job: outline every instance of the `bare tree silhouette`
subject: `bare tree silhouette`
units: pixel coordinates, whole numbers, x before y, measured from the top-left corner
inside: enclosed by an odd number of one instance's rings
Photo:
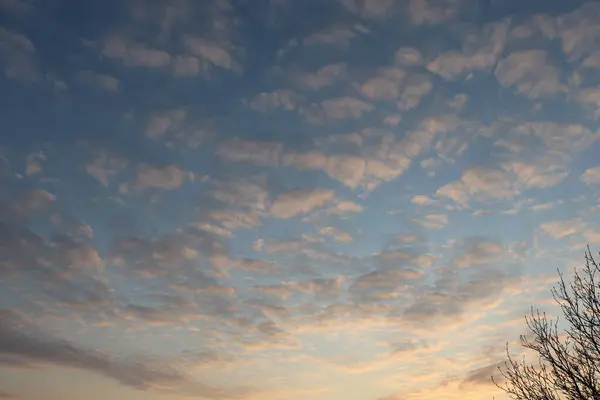
[[[568,324],[564,331],[559,331],[558,320],[552,321],[544,314],[532,307],[530,316],[526,317],[526,323],[534,338],[520,337],[521,346],[538,354],[538,364],[530,364],[524,359],[518,362],[510,355],[507,343],[507,360],[504,368],[499,368],[503,379],[499,381],[492,378],[493,383],[515,400],[600,400],[600,278],[600,267],[594,259],[588,247],[585,257],[587,265],[580,271],[576,270],[572,282],[567,284],[561,272],[558,286],[552,289],[553,298],[559,305]]]

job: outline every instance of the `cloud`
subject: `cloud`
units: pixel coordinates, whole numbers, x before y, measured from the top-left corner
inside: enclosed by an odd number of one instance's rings
[[[472,71],[484,70],[488,70],[496,66],[498,58],[503,51],[505,46],[509,25],[509,20],[486,25],[481,31],[474,32],[470,32],[464,40],[464,48],[463,52],[453,51],[443,53],[436,58],[427,65],[427,69],[447,80],[454,80],[465,76]]]
[[[185,109],[174,109],[160,113],[156,113],[150,116],[147,122],[145,133],[150,139],[161,139],[169,130],[180,128],[186,118],[187,112]]]
[[[585,222],[580,219],[572,219],[570,220],[558,220],[545,222],[540,225],[540,229],[544,232],[548,234],[556,239],[560,239],[569,236],[585,231]]]
[[[432,90],[433,86],[430,77],[424,74],[419,74],[421,75],[413,74],[406,85],[397,103],[397,108],[401,111],[405,111],[410,110],[418,106],[423,98]]]
[[[320,188],[312,189],[298,189],[289,191],[281,194],[276,197],[271,205],[270,212],[274,217],[286,219],[294,217],[300,214],[305,214],[315,209],[323,206],[334,199],[334,191]]]
[[[428,229],[440,229],[448,224],[448,216],[444,214],[427,214],[421,219],[414,219],[415,222],[421,226]]]
[[[581,175],[580,179],[588,185],[600,183],[600,167],[593,167],[585,170],[583,174]]]
[[[452,116],[443,115],[424,118],[417,128],[406,133],[398,140],[389,132],[372,132],[367,129],[359,133],[331,135],[316,139],[314,142],[317,147],[337,154],[330,155],[315,149],[302,152],[292,150],[284,151],[283,144],[279,142],[254,141],[235,139],[222,143],[217,147],[217,155],[229,162],[245,162],[265,166],[291,166],[301,170],[321,170],[334,179],[353,189],[361,186],[371,191],[384,182],[388,182],[402,175],[410,166],[413,160],[428,150],[438,135],[449,133],[461,125],[460,121]],[[445,150],[448,154],[453,151],[460,154],[467,146],[463,143],[456,151],[450,142]],[[343,149],[345,153],[360,153],[358,154],[340,154]]]
[[[499,260],[499,258],[505,250],[504,246],[497,242],[478,239],[471,239],[469,240],[465,240],[461,247],[460,254],[453,259],[453,265],[454,265],[460,268],[472,267],[478,265],[491,263]]]
[[[516,176],[520,184],[526,188],[548,188],[556,185],[565,179],[568,175],[568,171],[566,171],[564,166],[559,164],[557,165],[531,164],[520,162],[512,162],[510,163],[506,163],[503,167],[505,171],[513,172]]]
[[[297,259],[303,262],[308,260],[312,262],[317,261],[323,261],[338,264],[348,264],[348,258],[344,255],[332,252],[321,244],[308,240],[305,235],[303,238],[285,239],[272,238],[258,239],[253,242],[253,250],[260,252],[265,252],[269,254],[280,254],[288,256],[304,256]]]
[[[418,66],[424,63],[423,57],[421,53],[418,49],[411,47],[401,47],[396,51],[395,55],[394,60],[397,65],[408,67],[413,66]]]
[[[145,133],[148,138],[153,140],[160,141],[168,147],[175,147],[184,146],[191,149],[197,149],[208,139],[214,136],[214,130],[213,121],[209,118],[195,117],[194,111],[183,107],[166,110],[153,112],[147,118],[145,122]]]
[[[57,196],[45,190],[36,188],[30,188],[32,189],[27,189],[21,192],[20,196],[11,203],[10,209],[14,217],[27,217],[41,211],[47,211],[51,205],[55,202]]]
[[[35,81],[39,76],[39,72],[35,61],[36,49],[33,43],[27,37],[20,33],[8,30],[4,27],[0,27],[0,59],[4,65],[4,75],[10,79],[27,82]]]
[[[584,55],[596,49],[596,41],[600,35],[597,28],[598,18],[598,5],[591,2],[587,2],[570,13],[559,16],[556,20],[556,26],[557,36],[561,39],[563,52],[568,56],[568,60],[573,62],[578,60]]]
[[[259,93],[250,100],[249,107],[254,110],[262,112],[266,112],[272,110],[281,108],[290,111],[295,109],[298,102],[298,97],[292,90],[280,90],[276,91]]]
[[[377,100],[398,100],[397,105],[398,109],[405,111],[416,107],[420,102],[423,97],[429,93],[433,86],[430,80],[429,76],[423,74],[409,73],[403,69],[397,68],[384,68],[376,72],[375,76],[369,79],[362,84],[359,89],[363,95],[369,98]]]
[[[127,38],[115,36],[110,36],[102,44],[102,54],[109,58],[115,59],[119,59],[127,66],[131,67],[162,68],[168,66],[172,60],[170,54],[163,50],[155,49],[145,44],[131,41]]]
[[[182,55],[178,55],[173,58],[173,71],[176,76],[181,77],[191,77],[199,75],[203,73],[204,69],[197,58],[192,56]]]
[[[153,387],[157,389],[181,384],[193,388],[193,394],[210,398],[226,398],[232,395],[226,391],[195,382],[187,382],[188,378],[171,366],[158,364],[154,361],[151,366],[145,361],[134,356],[128,357],[130,361],[125,361],[97,351],[78,347],[64,340],[47,336],[40,332],[35,335],[26,334],[16,329],[16,325],[20,325],[24,322],[11,311],[3,310],[0,314],[0,352],[3,356],[0,360],[6,366],[41,366],[45,364],[49,364],[86,370],[100,374],[117,381],[124,385],[143,390]]]
[[[206,213],[206,218],[218,223],[228,230],[234,231],[240,229],[248,229],[260,227],[262,225],[260,215],[254,212],[250,212],[229,210],[213,210]]]
[[[126,159],[123,158],[116,155],[111,154],[105,150],[101,149],[94,149],[92,159],[87,163],[85,169],[88,174],[95,178],[105,186],[108,186],[112,177],[118,174],[126,169],[128,164]]]
[[[461,385],[480,385],[489,386],[494,385],[490,378],[492,375],[498,375],[498,369],[505,366],[505,361],[500,361],[476,369],[468,372]],[[495,376],[497,382],[501,382],[497,376]]]
[[[374,19],[382,19],[390,16],[390,12],[396,3],[392,0],[366,0],[362,1],[358,0],[338,0],[339,3],[349,11],[367,18]]]
[[[305,45],[324,45],[347,46],[352,39],[358,36],[359,32],[354,29],[341,26],[333,26],[321,31],[313,33],[305,37],[301,42]]]
[[[258,165],[273,166],[278,165],[283,148],[281,143],[275,142],[262,142],[245,140],[235,138],[221,144],[217,147],[216,154],[225,161],[230,162],[250,162]]]
[[[317,91],[325,87],[331,86],[340,81],[346,78],[348,71],[347,64],[343,63],[337,63],[335,64],[331,64],[324,66],[313,72],[309,73],[299,74],[296,78],[297,82],[304,87],[307,87],[314,91]]]
[[[504,171],[482,167],[473,167],[464,171],[460,180],[451,182],[443,186],[436,191],[436,196],[449,198],[461,205],[466,205],[473,199],[480,201],[484,201],[490,199],[507,199],[516,196],[518,191],[513,182]]]
[[[412,203],[418,205],[425,205],[423,206],[436,204],[436,200],[432,199],[428,196],[424,195],[416,195],[412,197],[411,202]]]
[[[325,227],[319,229],[319,234],[322,235],[331,237],[335,242],[342,243],[350,243],[354,240],[350,234],[339,228],[329,226]]]
[[[463,0],[337,0],[333,2],[278,0],[260,2],[175,0],[166,4],[137,0],[126,3],[108,37],[74,40],[98,53],[69,52],[69,43],[41,52],[38,34],[20,23],[37,20],[38,12],[15,17],[0,4],[10,19],[0,33],[1,70],[13,59],[30,62],[37,79],[50,82],[69,76],[75,87],[61,92],[9,82],[10,99],[36,98],[31,107],[8,110],[13,139],[0,142],[0,164],[3,193],[0,197],[0,291],[6,294],[0,308],[22,303],[20,312],[53,332],[53,336],[19,321],[0,328],[0,363],[28,378],[28,368],[79,369],[133,388],[182,397],[260,399],[291,398],[380,398],[390,391],[398,399],[485,397],[490,389],[482,384],[499,355],[487,347],[519,329],[511,320],[523,302],[543,302],[547,284],[534,277],[548,259],[559,267],[583,247],[575,242],[600,243],[600,234],[592,228],[600,173],[592,160],[599,136],[593,121],[600,113],[600,90],[596,87],[595,6],[561,16],[558,12],[484,21],[489,3],[473,8]],[[493,237],[477,236],[497,220],[534,227],[516,232],[499,228]],[[296,389],[327,376],[326,388],[351,375],[353,380],[336,390]],[[264,392],[234,386],[251,377]],[[277,40],[258,43],[254,27]],[[75,60],[75,71],[66,71],[61,59]],[[86,31],[106,31],[106,20]],[[449,342],[461,336],[466,348]],[[32,131],[33,138],[19,138],[19,133]],[[50,116],[60,113],[58,129]],[[495,11],[510,11],[495,1]],[[88,36],[75,28],[74,37]]]
[[[513,87],[520,93],[532,99],[549,96],[566,92],[566,87],[560,83],[560,78],[558,72],[554,66],[549,63],[548,58],[548,53],[543,50],[525,50],[512,53],[498,63],[495,74],[500,84],[506,87]]]
[[[190,52],[195,55],[202,58],[205,62],[217,67],[230,70],[237,68],[228,48],[224,45],[219,43],[209,41],[199,37],[191,36],[187,36],[184,40],[185,45]]]
[[[593,109],[593,117],[597,120],[600,116],[600,88],[595,87],[593,88],[587,88],[580,91],[575,95],[575,100],[589,109]]]
[[[415,25],[428,24],[435,24],[447,21],[455,18],[457,15],[459,7],[463,1],[457,0],[452,0],[448,2],[440,3],[430,0],[410,0],[409,5],[409,9],[411,20]]]
[[[119,80],[112,76],[95,72],[89,70],[80,71],[77,75],[77,79],[84,84],[90,86],[99,88],[105,91],[112,92],[117,92],[119,89]]]
[[[379,71],[376,77],[370,79],[361,85],[360,90],[366,97],[382,100],[394,99],[399,97],[402,83],[408,74],[404,70],[396,68],[388,68]]]
[[[153,238],[146,238],[135,236],[118,236],[113,238],[107,262],[116,266],[125,267],[129,270],[143,277],[154,277],[177,271],[184,266],[202,261],[208,264],[217,264],[224,259],[229,262],[228,250],[224,242],[219,238],[206,231],[201,231],[191,227],[186,229],[181,229]],[[198,272],[196,278],[200,279],[197,285],[204,286],[206,282],[203,272]],[[195,280],[192,271],[188,271],[190,280]]]
[[[152,166],[145,164],[143,164],[138,167],[137,176],[135,183],[137,187],[142,189],[149,188],[167,190],[173,190],[181,187],[185,180],[187,173],[178,166],[174,165],[156,166]]]
[[[424,96],[428,94],[433,87],[428,75],[414,73],[410,74],[405,70],[398,68],[383,68],[376,73],[375,76],[369,79],[362,84],[359,89],[363,95],[371,99],[380,100],[398,100],[397,105],[399,110],[405,111],[416,107]]]
[[[28,176],[34,175],[42,172],[42,168],[41,163],[48,160],[43,152],[38,152],[34,153],[28,155],[26,159],[26,167],[25,174]]]
[[[256,175],[243,180],[239,179],[227,181],[210,180],[210,186],[209,195],[215,199],[229,205],[233,205],[239,207],[254,210],[265,211],[269,194],[267,187],[266,175]]]
[[[402,290],[402,286],[414,279],[420,278],[422,274],[420,271],[409,269],[399,269],[388,271],[373,271],[356,278],[348,290],[351,295],[360,303],[365,303],[392,300],[400,296]]]
[[[360,118],[364,114],[372,111],[375,108],[370,104],[355,98],[346,96],[328,100],[325,100],[319,104],[311,104],[309,108],[301,109],[300,113],[307,122],[315,124],[320,124],[328,122],[333,122],[339,120]]]

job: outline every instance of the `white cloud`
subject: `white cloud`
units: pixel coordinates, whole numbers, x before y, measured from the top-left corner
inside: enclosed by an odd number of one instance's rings
[[[560,82],[560,78],[557,70],[548,60],[548,53],[543,50],[527,50],[514,52],[498,63],[495,73],[498,80],[501,85],[507,87],[515,87],[516,90],[529,98],[534,99],[566,92],[566,87]]]
[[[448,216],[444,214],[426,214],[423,218],[419,218],[412,220],[421,226],[427,229],[440,229],[444,227],[448,224]]]
[[[308,87],[314,91],[317,91],[325,87],[330,86],[345,78],[347,74],[347,65],[344,63],[337,63],[335,64],[331,64],[324,66],[312,73],[307,73],[299,76],[298,80],[301,85]]]
[[[276,166],[279,164],[283,148],[281,143],[275,142],[262,142],[245,140],[236,138],[220,144],[215,153],[224,160],[228,162],[248,162],[268,166]]]
[[[591,88],[587,88],[580,91],[575,95],[575,100],[581,104],[593,110],[593,115],[595,119],[600,119],[600,87],[593,87]]]
[[[171,58],[170,54],[163,50],[155,49],[147,45],[141,43],[133,42],[121,37],[112,36],[107,38],[104,42],[102,52],[106,57],[120,59],[128,66],[135,67],[160,68],[168,66],[171,62]]]
[[[86,166],[86,172],[98,180],[105,186],[109,186],[110,178],[114,175],[116,175],[127,167],[127,161],[120,157],[115,156],[103,150],[96,150],[93,158]]]
[[[302,109],[300,112],[307,122],[319,124],[330,121],[349,119],[355,119],[359,118],[365,113],[372,111],[375,108],[370,104],[355,98],[345,96],[324,101],[319,104],[311,104],[310,108]]]
[[[559,239],[576,234],[584,233],[585,227],[585,222],[580,219],[573,219],[569,220],[558,220],[546,222],[541,224],[540,227],[541,230],[546,233],[557,239]]]
[[[261,224],[260,214],[253,211],[242,211],[219,209],[221,210],[211,210],[206,215],[207,219],[212,221],[218,223],[228,230],[233,231],[241,229],[248,229],[260,227],[262,223]],[[204,224],[200,225],[204,227]]]
[[[295,109],[296,105],[299,100],[299,97],[294,91],[282,89],[276,91],[259,93],[250,100],[249,105],[250,108],[257,111],[266,112],[275,109],[282,108],[289,111]]]
[[[430,92],[433,87],[433,85],[429,76],[422,74],[416,74],[411,76],[404,88],[397,103],[397,108],[402,111],[410,110],[418,106],[423,98]]]
[[[399,97],[401,90],[401,85],[407,76],[406,71],[398,68],[386,68],[381,70],[372,78],[363,83],[360,87],[361,92],[367,97],[380,100],[386,100],[395,99]]]
[[[234,61],[227,47],[221,44],[209,41],[202,38],[191,36],[187,36],[184,40],[185,45],[189,50],[193,54],[200,57],[207,62],[223,69],[234,69],[235,67]]]
[[[424,74],[409,73],[403,69],[397,68],[382,68],[376,72],[374,76],[363,83],[359,88],[362,94],[369,98],[377,100],[398,100],[397,105],[399,110],[405,111],[416,107],[420,102],[423,97],[429,93],[433,86],[430,77]]]
[[[148,120],[146,128],[146,135],[152,139],[159,139],[165,136],[166,133],[173,129],[179,128],[185,119],[187,113],[185,109],[175,109],[167,111],[153,114]]]
[[[432,199],[428,196],[424,195],[416,195],[412,197],[411,202],[412,203],[418,205],[431,205],[436,203],[436,200]]]
[[[458,0],[451,0],[443,2],[436,2],[433,0],[410,0],[409,5],[409,9],[411,20],[415,25],[428,24],[435,24],[450,20],[455,18],[462,1]]]
[[[401,47],[396,51],[395,56],[395,63],[398,65],[407,67],[414,66],[418,66],[424,64],[423,56],[419,50],[411,47]]]
[[[51,204],[56,201],[56,196],[48,191],[41,189],[34,188],[26,190],[13,204],[16,214],[25,215],[45,209]]]
[[[552,160],[546,160],[549,162],[544,164],[543,160],[537,160],[537,163],[534,164],[516,161],[504,164],[503,169],[507,171],[515,173],[520,185],[525,188],[547,188],[555,186],[562,181],[568,176],[568,172],[563,165],[559,164],[552,165]]]
[[[287,219],[291,218],[300,214],[305,214],[313,210],[321,207],[334,199],[334,191],[326,189],[317,188],[313,189],[298,189],[286,192],[281,194],[275,198],[271,206],[270,211],[272,215],[278,218]]]
[[[319,229],[318,234],[331,237],[335,241],[341,243],[349,243],[354,241],[353,237],[345,231],[339,228],[329,226],[325,227]]]
[[[330,176],[351,188],[355,188],[362,182],[366,168],[366,163],[363,158],[354,156],[330,156],[323,170]]]
[[[331,214],[340,215],[351,213],[356,213],[364,211],[364,207],[354,202],[346,200],[337,200],[334,204],[327,209],[327,213]]]
[[[443,53],[427,65],[428,70],[439,75],[443,78],[449,80],[454,80],[458,78],[463,77],[470,72],[480,70],[487,70],[496,66],[497,60],[504,49],[508,31],[509,23],[508,19],[503,21],[486,25],[481,31],[472,32],[467,35],[464,42],[463,51],[452,51]]]
[[[88,70],[85,70],[78,73],[78,79],[83,83],[88,85],[97,87],[103,90],[110,92],[117,92],[119,89],[119,80],[112,76]]]
[[[226,181],[210,180],[210,188],[208,192],[211,197],[226,204],[252,210],[265,211],[266,205],[269,194],[267,188],[266,176],[258,175],[236,180]]]
[[[465,206],[470,200],[507,199],[513,197],[519,192],[513,179],[505,172],[501,170],[479,167],[473,167],[464,171],[460,179],[449,183],[437,190],[436,195],[442,197],[447,197],[459,204]]]
[[[595,184],[600,183],[600,166],[596,166],[598,167],[587,168],[581,176],[580,179],[587,184]]]
[[[168,190],[178,189],[183,183],[187,175],[188,174],[176,165],[156,166],[152,166],[145,164],[143,164],[138,167],[137,176],[135,183],[138,188],[150,188]]]

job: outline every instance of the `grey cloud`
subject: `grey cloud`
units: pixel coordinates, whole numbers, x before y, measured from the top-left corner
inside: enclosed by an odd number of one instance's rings
[[[461,316],[476,304],[483,305],[496,300],[506,288],[516,284],[520,281],[521,267],[519,260],[511,256],[506,247],[484,238],[471,238],[459,244],[457,248],[458,253],[454,258],[453,265],[437,267],[434,271],[435,281],[433,286],[425,286],[414,302],[403,311],[404,318],[408,321],[421,324],[429,324],[437,319],[444,318]],[[462,268],[463,272],[459,273],[457,268]]]
[[[407,269],[406,270],[384,271],[373,271],[366,274],[362,275],[355,279],[349,289],[349,293],[360,303],[371,302],[386,301],[393,300],[403,294],[407,294],[406,290],[401,290],[405,287],[410,287],[409,283],[413,280],[422,277],[418,271]]]
[[[33,329],[33,333],[26,333],[21,328],[24,322],[18,315],[8,310],[1,310],[0,315],[0,363],[8,367],[40,366],[46,364],[82,369],[100,374],[117,381],[124,385],[143,390],[162,387],[169,387],[187,394],[210,398],[231,398],[236,396],[226,390],[210,387],[199,382],[191,381],[182,373],[174,367],[167,364],[161,365],[154,360],[150,362],[133,356],[126,361],[98,351],[79,347],[65,340],[46,336],[42,333]]]
[[[113,264],[127,266],[143,276],[154,276],[163,275],[184,265],[201,260],[205,260],[207,268],[210,262],[210,258],[214,256],[224,256],[228,254],[225,244],[215,236],[207,232],[194,229],[168,233],[154,239],[150,239],[139,237],[126,236],[114,238],[109,255],[109,259]]]
[[[500,362],[497,362],[469,371],[466,376],[462,381],[461,386],[466,385],[493,385],[490,378],[492,375],[499,375],[498,370],[499,367],[504,367],[505,363],[504,361]],[[495,376],[496,381],[502,377]]]
[[[29,82],[34,81],[38,78],[40,73],[36,64],[35,56],[36,54],[36,49],[34,45],[27,37],[20,33],[8,30],[0,26],[0,60],[4,66],[4,73],[8,78],[20,81]]]

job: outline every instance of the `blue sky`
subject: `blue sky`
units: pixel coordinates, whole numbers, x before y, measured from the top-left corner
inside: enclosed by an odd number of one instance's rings
[[[586,244],[598,251],[600,81],[600,7],[598,2],[489,0],[248,0],[164,1],[132,0],[99,2],[0,0],[0,398],[175,400],[180,399],[344,399],[402,400],[502,398],[488,379],[504,358],[504,346],[526,331],[523,318],[531,303],[554,314],[549,291],[561,269],[568,275],[582,263]]]

